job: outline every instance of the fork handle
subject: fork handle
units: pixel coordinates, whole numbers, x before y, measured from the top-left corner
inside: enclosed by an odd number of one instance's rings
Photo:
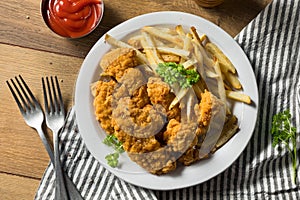
[[[80,193],[72,181],[66,173],[62,170],[66,185],[69,196],[71,200],[84,200]],[[53,151],[49,144],[49,143],[45,136],[44,132],[41,127],[36,129],[43,143],[50,158],[51,162],[54,168],[55,166],[55,160]]]
[[[60,155],[59,146],[59,142],[58,133],[60,132],[56,131],[58,132],[53,132],[54,148],[55,170],[56,179],[56,183],[55,198],[59,200],[67,200],[69,199],[64,179],[64,174],[61,167]]]
[[[47,152],[53,165],[54,168],[54,156],[52,148],[51,148],[47,139],[45,136],[44,132],[41,127],[40,127],[36,129],[40,137]]]

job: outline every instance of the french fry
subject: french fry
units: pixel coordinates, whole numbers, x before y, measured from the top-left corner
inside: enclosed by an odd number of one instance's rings
[[[210,68],[213,68],[214,63],[213,61],[208,55],[201,42],[197,33],[195,33],[197,32],[193,33],[193,37],[194,37],[192,41],[193,47],[194,47],[194,51],[197,52],[195,56],[199,56],[202,57],[203,63],[205,65]]]
[[[183,50],[185,50],[189,52],[193,49],[192,40],[192,35],[189,33],[186,34],[184,31],[182,26],[181,25],[177,25],[175,29],[178,34],[179,35],[180,35],[183,41]],[[183,57],[182,56],[180,63],[182,63],[186,61],[187,59]]]
[[[214,64],[214,68],[217,75],[219,76],[214,79],[217,81],[218,89],[218,94],[220,95],[220,99],[224,102],[228,101],[226,99],[226,94],[224,84],[222,77],[222,76],[219,63],[217,59]],[[225,103],[225,107],[228,109],[226,104]]]
[[[235,75],[237,74],[233,74],[230,72],[225,72],[224,74],[223,72],[226,81],[234,88],[238,90],[242,89],[242,86],[237,76]]]
[[[234,74],[236,74],[236,70],[234,66],[225,54],[220,50],[218,46],[213,43],[210,42],[205,45],[206,50],[218,59],[219,61],[222,72],[224,72],[228,71]]]
[[[202,43],[203,43],[207,41],[208,39],[207,35],[206,34],[202,34],[200,37],[201,44]]]
[[[231,115],[227,121],[225,123],[224,127],[220,136],[217,142],[213,151],[213,152],[220,148],[221,147],[231,139],[236,133],[238,129],[237,121],[237,117],[235,115]]]
[[[169,110],[173,108],[177,103],[179,103],[180,100],[188,93],[189,89],[190,88],[183,88],[185,89],[180,89],[178,93],[177,93],[175,97],[169,106]]]
[[[172,62],[179,63],[181,58],[180,56],[172,54],[161,54],[161,56],[164,62]]]
[[[180,37],[179,36],[170,34],[166,32],[162,31],[157,28],[153,27],[146,26],[141,29],[144,31],[145,31],[154,36],[168,41],[172,43],[174,43],[179,46],[182,47],[183,45],[183,43]]]
[[[149,48],[147,50],[147,44],[144,38],[141,39],[141,44],[144,49],[144,51],[146,55],[147,62],[148,64],[154,72],[155,72],[157,64],[157,62],[154,57],[152,50],[151,52]]]
[[[203,90],[196,84],[195,84],[192,86],[195,93],[199,100],[200,98],[201,100],[201,94],[205,91]]]
[[[251,98],[247,95],[237,91],[226,90],[226,96],[231,99],[238,101],[243,102],[247,104],[251,104]]]
[[[142,32],[142,36],[144,37],[146,44],[144,45],[147,45],[142,47],[145,49],[146,51],[146,49],[150,51],[154,60],[156,64],[162,63],[164,61],[161,58],[160,54],[158,53],[157,48],[156,48],[151,36],[147,33],[146,32]]]
[[[175,48],[165,47],[156,47],[159,52],[164,53],[168,53],[177,55],[186,59],[188,59],[188,57],[190,54],[190,52],[186,50],[182,49]]]
[[[192,66],[197,63],[197,60],[194,58],[187,60],[186,62],[182,63],[183,67],[186,69],[190,68]]]
[[[197,32],[196,28],[192,26],[191,28],[190,26],[190,30],[193,36],[193,38],[195,38],[198,43],[202,45],[202,43],[200,42],[202,42]]]
[[[183,29],[182,25],[177,25],[175,28],[175,29],[179,36],[180,35],[181,37],[185,37],[185,35],[186,35]]]
[[[127,43],[132,46],[136,48],[136,49],[140,49],[142,48],[141,45],[140,41],[142,37],[141,35],[136,35],[138,36],[134,36],[128,39]]]
[[[117,47],[126,48],[130,48],[135,50],[139,59],[145,63],[148,64],[148,61],[144,54],[143,54],[138,50],[132,46],[126,43],[116,39],[110,35],[108,34],[106,34],[105,37],[105,41],[109,43],[111,45]]]

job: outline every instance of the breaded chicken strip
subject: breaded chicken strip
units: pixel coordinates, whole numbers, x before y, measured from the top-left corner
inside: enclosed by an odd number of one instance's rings
[[[130,49],[129,52],[126,53],[121,55],[115,60],[108,65],[104,71],[102,75],[110,76],[113,77],[119,82],[122,77],[126,71],[127,69],[135,67],[140,64],[139,63],[138,58],[137,59],[136,53],[134,50]]]
[[[126,132],[121,129],[120,128],[119,126],[115,125],[115,135],[118,139],[119,141],[123,143],[123,147],[126,152],[131,153],[142,153],[154,151],[158,149],[161,145],[160,144],[156,139],[155,136],[153,136],[146,138],[138,138],[126,133]]]
[[[152,106],[148,97],[146,87],[147,80],[145,78],[142,72],[137,68],[129,68],[125,73],[121,79],[114,95],[113,111],[112,116],[117,124],[121,129],[127,133],[139,138],[145,138],[154,135],[160,131],[164,127],[165,119],[162,106],[158,105]]]
[[[93,104],[95,108],[95,112],[96,118],[100,123],[101,127],[110,134],[113,134],[114,130],[111,120],[112,110],[112,105],[111,107],[112,101],[112,94],[113,94],[116,83],[115,81],[111,80],[108,82],[102,81],[98,81],[92,85],[91,89],[94,97],[94,101]]]
[[[200,158],[205,158],[209,156],[216,144],[222,132],[226,118],[226,107],[223,101],[222,101],[206,90],[201,96],[202,98],[200,102],[199,106],[195,105],[195,112],[198,117],[198,121],[199,125],[197,130],[197,134],[199,137],[199,141],[197,145],[199,149],[199,154]]]
[[[171,119],[168,124],[167,129],[163,134],[163,138],[167,145],[168,146],[172,149],[172,151],[177,153],[179,160],[179,162],[181,162],[185,165],[189,165],[199,160],[199,153],[197,149],[195,147],[198,141],[198,138],[196,134],[197,125],[198,124],[194,122],[186,123],[181,123],[175,120],[176,119]]]
[[[181,123],[174,119],[171,119],[168,124],[166,130],[163,134],[163,139],[166,144],[171,147],[172,147],[172,151],[181,153],[185,152],[188,148],[196,145],[197,143],[197,139],[195,131],[196,131],[197,125],[196,123]]]
[[[163,109],[158,105],[153,106],[149,104],[141,108],[133,108],[135,109],[130,108],[130,97],[124,97],[118,101],[117,107],[113,109],[112,116],[113,120],[114,118],[115,125],[121,130],[128,134],[137,138],[147,138],[155,135],[159,133],[164,127],[166,122],[166,118],[163,112]]]
[[[138,164],[146,170],[151,173],[157,175],[166,174],[176,169],[177,166],[176,161],[176,155],[173,154],[169,147],[161,147],[156,150],[151,152],[141,153],[128,153],[128,154],[132,161],[136,162]]]
[[[197,131],[197,134],[198,136],[205,135],[211,118],[212,102],[211,93],[206,90],[205,91],[205,92],[201,94],[201,100],[199,104],[200,105],[196,104],[194,109],[196,114],[198,118],[199,127]]]
[[[180,115],[181,117],[179,105],[174,106],[170,111],[169,107],[175,96],[171,91],[171,90],[170,86],[159,78],[157,77],[150,77],[147,84],[147,89],[148,95],[152,104],[160,104],[164,107],[167,112],[168,119],[175,119],[180,122]]]
[[[106,53],[102,58],[99,64],[100,66],[103,70],[104,71],[106,70],[108,66],[112,64],[120,55],[124,55],[128,53],[131,49],[129,48],[115,48],[117,49],[113,49]]]

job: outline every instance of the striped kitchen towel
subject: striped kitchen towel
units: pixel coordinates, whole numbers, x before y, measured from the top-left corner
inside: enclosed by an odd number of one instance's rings
[[[154,191],[131,185],[119,179],[109,172],[94,159],[85,146],[77,128],[74,110],[69,113],[67,122],[61,135],[62,155],[62,162],[66,172],[73,181],[85,199],[167,199],[288,199],[300,199],[300,176],[298,171],[298,185],[292,184],[292,163],[286,150],[279,151],[271,146],[272,138],[270,133],[272,118],[274,114],[286,109],[290,109],[293,119],[292,124],[298,128],[297,147],[298,156],[300,153],[300,141],[299,132],[300,128],[299,104],[297,100],[297,87],[300,83],[300,0],[274,0],[235,38],[247,55],[253,67],[258,86],[260,99],[257,123],[252,137],[246,148],[237,160],[224,172],[206,182],[193,187],[169,191]],[[34,199],[54,199],[54,172],[51,164],[48,165]]]

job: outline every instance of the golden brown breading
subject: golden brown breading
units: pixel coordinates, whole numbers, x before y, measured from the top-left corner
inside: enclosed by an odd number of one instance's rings
[[[147,84],[147,91],[150,98],[151,103],[154,104],[161,104],[165,107],[169,106],[168,103],[173,100],[171,99],[170,101],[170,93],[171,89],[169,85],[161,80],[161,78],[155,77],[150,77]]]
[[[127,70],[120,80],[119,86],[114,95],[114,109],[112,115],[116,124],[124,131],[129,134],[138,138],[144,138],[155,135],[157,133],[164,127],[165,119],[162,106],[156,105],[152,106],[148,97],[146,85],[147,81],[140,70],[137,68],[131,68]]]
[[[163,139],[166,144],[170,147],[171,147],[172,151],[176,152],[183,153],[188,149],[196,145],[198,141],[198,139],[196,135],[197,124],[195,123],[181,123],[174,119],[171,119],[168,124],[166,130],[163,134]]]
[[[111,104],[112,102],[112,94],[114,90],[115,85],[116,85],[115,81],[111,80],[109,82],[101,81],[96,82],[92,87],[92,92],[94,96],[94,100],[93,104],[95,108],[95,112],[96,118],[100,123],[102,128],[110,134],[113,134],[114,130],[111,120],[112,110]]]
[[[200,105],[196,104],[194,109],[196,114],[198,117],[199,129],[198,127],[197,134],[198,136],[203,135],[206,133],[211,117],[212,104],[211,93],[206,90],[205,91],[205,92],[201,94],[201,100],[199,104]]]
[[[151,173],[159,175],[168,173],[176,169],[177,165],[177,161],[179,158],[179,161],[186,165],[188,165],[199,160],[197,149],[192,148],[197,144],[197,138],[194,132],[196,128],[196,124],[188,124],[184,125],[172,118],[168,124],[167,129],[163,134],[163,138],[165,145],[153,151],[147,153],[129,154],[130,158],[135,162]]]
[[[206,158],[212,153],[215,146],[221,134],[224,127],[224,124],[226,120],[226,107],[223,101],[219,99],[214,95],[209,92],[205,91],[201,96],[202,98],[197,111],[197,106],[195,106],[195,111],[198,116],[199,128],[198,126],[197,133],[199,136],[199,141],[197,145],[199,149],[199,154],[200,158]]]
[[[104,71],[106,70],[108,66],[112,64],[120,55],[123,55],[127,53],[132,49],[129,48],[115,48],[117,49],[113,49],[106,53],[102,58],[99,64],[100,66],[103,70]]]
[[[128,68],[132,68],[137,66],[139,63],[137,56],[135,51],[131,49],[129,52],[119,56],[118,58],[111,63],[109,65],[105,70],[103,74],[104,75],[110,76],[114,77],[117,81],[119,81]]]
[[[117,126],[113,126],[116,128],[115,136],[119,139],[118,140],[123,143],[123,147],[126,152],[131,153],[142,153],[149,152],[157,150],[160,146],[160,144],[156,139],[154,136],[152,136],[148,138],[139,138],[132,136],[129,134],[128,134],[122,130]]]
[[[178,104],[175,106],[170,110],[169,111],[169,107],[175,96],[171,91],[171,89],[169,85],[161,80],[160,78],[156,77],[150,77],[147,84],[147,89],[148,95],[152,104],[160,104],[164,107],[167,112],[168,119],[175,119],[179,121],[180,121],[180,109]]]
[[[160,132],[164,128],[166,120],[165,114],[162,112],[163,110],[161,106],[157,105],[153,106],[149,104],[141,108],[134,107],[130,109],[130,101],[131,101],[129,97],[126,97],[119,100],[117,104],[112,113],[112,118],[114,119],[115,125],[117,125],[119,129],[123,130],[123,131],[132,136],[139,138],[145,138],[153,136]]]
[[[194,147],[190,147],[178,160],[179,162],[185,164],[183,165],[188,166],[198,161],[199,160],[200,160],[199,154],[199,150]]]
[[[130,107],[142,108],[148,104],[150,104],[150,100],[147,93],[147,85],[144,85],[142,86],[138,89],[134,91],[133,95],[131,97],[131,102],[130,100],[131,105]]]
[[[136,162],[138,164],[142,167],[149,172],[153,174],[159,175],[168,173],[176,169],[177,164],[176,163],[176,158],[172,153],[168,147],[162,147],[154,151],[146,153],[130,153],[128,154],[132,161]]]
[[[124,87],[127,91],[127,96],[131,96],[134,95],[134,91],[135,92],[142,86],[147,84],[147,80],[142,72],[139,67],[135,67],[137,68],[129,68],[124,72],[123,76],[119,79],[118,84],[119,82],[120,87]],[[123,94],[122,96],[124,96]]]

